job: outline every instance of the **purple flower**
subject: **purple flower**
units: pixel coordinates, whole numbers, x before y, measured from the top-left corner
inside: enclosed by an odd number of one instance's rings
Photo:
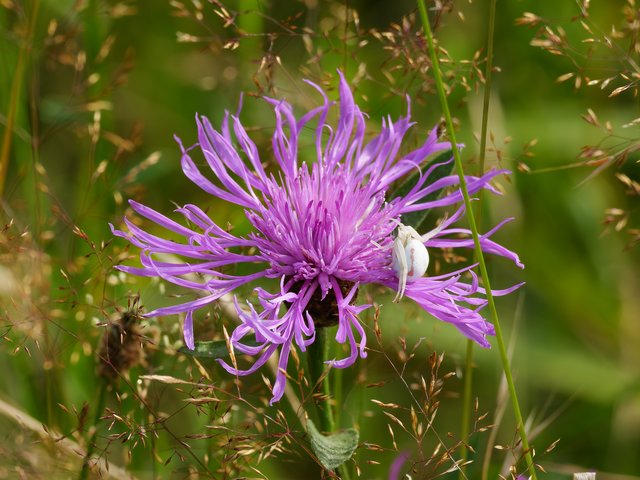
[[[404,451],[395,457],[389,469],[388,480],[400,480],[403,476],[401,475],[402,469],[404,465],[411,456],[411,451]]]
[[[280,355],[271,403],[283,396],[290,350],[297,347],[303,352],[314,340],[317,327],[337,324],[336,342],[349,344],[350,355],[330,363],[341,369],[366,356],[366,336],[358,314],[371,305],[354,305],[359,286],[372,283],[398,289],[399,281],[391,254],[401,214],[462,203],[460,189],[454,189],[437,200],[423,201],[427,194],[458,185],[458,176],[448,176],[429,184],[429,177],[435,166],[428,169],[405,197],[388,198],[390,185],[419,168],[431,154],[451,148],[448,142],[439,142],[434,128],[422,146],[406,154],[400,154],[405,133],[411,128],[410,113],[394,122],[389,118],[383,120],[380,134],[365,142],[365,117],[356,104],[341,73],[338,124],[328,125],[327,116],[335,106],[318,86],[308,82],[324,99],[323,104],[297,119],[287,101],[265,98],[274,108],[275,124],[272,143],[277,169],[266,171],[257,149],[237,116],[226,114],[219,130],[214,129],[207,118],[197,115],[198,144],[186,149],[181,145],[183,171],[190,180],[212,196],[242,206],[254,232],[240,238],[215,224],[199,206],[188,204],[176,210],[191,224],[188,228],[137,202],[129,202],[134,211],[168,230],[180,242],[152,235],[125,219],[128,231],[111,230],[140,248],[141,267],[119,266],[121,271],[142,276],[158,277],[180,286],[204,292],[201,298],[150,312],[148,316],[185,314],[184,337],[188,348],[194,348],[193,312],[212,303],[242,285],[263,277],[280,279],[280,289],[274,293],[255,288],[260,306],[249,304],[242,309],[235,298],[240,323],[229,339],[236,351],[258,358],[248,370],[241,370],[220,360],[223,367],[234,375],[246,375],[256,371],[274,354]],[[487,302],[471,266],[447,274],[410,279],[403,293],[435,317],[451,324],[485,348],[490,346],[485,336],[495,334],[492,326],[478,312]],[[453,215],[421,238],[427,248],[472,247],[469,230],[452,226],[465,212],[461,205]],[[481,237],[483,251],[507,257],[521,266],[517,255],[489,239],[505,221]],[[315,162],[301,162],[298,150],[304,129],[315,131]],[[481,177],[467,177],[470,194],[484,188],[495,192],[488,182],[505,170],[493,170]],[[223,271],[226,266],[240,263],[261,265],[256,274],[234,275]],[[206,178],[189,154],[197,146],[217,181]],[[174,263],[157,258],[159,254],[173,254],[181,258]],[[494,294],[506,294],[518,286]]]

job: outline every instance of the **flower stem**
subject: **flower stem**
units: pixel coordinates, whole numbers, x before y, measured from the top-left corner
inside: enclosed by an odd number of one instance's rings
[[[325,371],[327,367],[326,362],[330,358],[331,332],[336,329],[325,327],[316,328],[316,336],[315,341],[307,348],[309,369],[311,382],[314,387],[320,382],[321,401],[315,403],[320,424],[320,430],[326,433],[330,434],[334,433],[336,428],[334,416],[331,404],[331,391],[329,377],[329,370]],[[350,475],[346,464],[343,464],[338,467],[338,473],[343,480],[350,480]]]
[[[490,0],[489,11],[489,17],[487,37],[487,54],[485,68],[485,81],[483,98],[482,121],[481,128],[479,157],[477,174],[479,177],[483,175],[486,155],[489,104],[490,100],[492,80],[493,58],[496,5],[496,0]],[[463,409],[462,416],[461,437],[466,443],[470,430],[470,422],[472,398],[472,387],[474,342],[470,338],[467,342],[467,347],[464,378]],[[482,189],[478,194],[477,224],[482,226],[482,202],[484,197]],[[461,453],[462,464],[464,465],[468,457],[468,450],[465,446]],[[465,479],[464,466],[460,469],[459,476],[459,480]]]
[[[436,86],[449,133],[453,151],[456,171],[460,181],[460,189],[463,197],[470,229],[473,237],[475,256],[478,262],[486,293],[487,300],[496,335],[497,342],[505,376],[507,382],[518,431],[521,439],[525,460],[532,480],[537,480],[536,473],[516,392],[506,348],[500,325],[487,270],[480,244],[479,237],[461,161],[460,153],[456,139],[454,127],[445,92],[435,47],[424,0],[417,0],[418,7],[430,53]]]
[[[333,432],[335,425],[333,414],[330,403],[330,385],[328,372],[322,377],[326,366],[324,362],[328,359],[329,353],[329,329],[326,327],[316,328],[316,336],[315,340],[308,348],[308,356],[311,381],[314,386],[320,382],[320,391],[322,398],[321,402],[316,402],[317,410],[320,423],[320,430],[329,433]]]

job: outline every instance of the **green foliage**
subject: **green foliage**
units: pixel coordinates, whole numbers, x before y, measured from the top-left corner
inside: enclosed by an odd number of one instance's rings
[[[310,419],[307,424],[311,447],[321,464],[328,470],[334,470],[351,458],[358,445],[359,437],[358,431],[353,428],[346,429],[339,432],[332,433],[328,435],[324,435],[318,431],[313,422]]]
[[[178,351],[186,355],[201,358],[225,358],[230,356],[229,348],[224,340],[219,341],[201,341],[195,343],[195,348],[192,350],[186,346],[180,347]],[[248,341],[244,344],[251,347],[260,345],[260,343],[253,341]]]
[[[428,183],[430,184],[444,177],[451,175],[453,170],[452,151],[448,150],[438,155],[432,160],[421,166],[419,170],[415,172],[411,175],[394,190],[389,196],[390,200],[396,197],[407,195],[425,173],[431,168],[436,166],[429,175]],[[407,213],[402,216],[402,223],[415,229],[420,232],[422,232],[431,210],[422,210],[424,211],[411,212]],[[416,202],[427,202],[435,200],[442,195],[443,190],[438,190],[422,197]]]

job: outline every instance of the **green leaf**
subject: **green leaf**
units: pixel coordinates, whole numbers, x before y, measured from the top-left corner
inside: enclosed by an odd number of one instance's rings
[[[452,155],[452,150],[447,150],[440,154],[429,162],[427,162],[420,168],[420,172],[416,171],[410,176],[390,194],[389,200],[401,196],[407,195],[420,179],[421,175],[424,175],[426,171],[434,165],[439,163],[443,163],[450,159]],[[423,211],[411,212],[403,215],[402,220],[403,224],[412,227],[420,232],[420,228],[424,223],[431,210],[425,210]],[[454,167],[454,162],[451,162],[438,166],[430,173],[428,182],[432,183],[451,174]],[[438,190],[427,195],[418,201],[425,202],[436,200],[442,195],[443,190]]]
[[[352,457],[353,453],[358,445],[359,438],[359,434],[357,430],[353,428],[346,429],[336,433],[326,436],[320,433],[310,419],[307,423],[311,446],[313,451],[324,468],[328,470],[334,470]]]
[[[194,351],[185,346],[181,347],[178,351],[181,353],[192,356],[202,358],[222,358],[230,356],[225,340],[221,340],[219,341],[205,341],[197,342],[196,341]],[[249,341],[243,344],[252,347],[262,344],[254,341]]]

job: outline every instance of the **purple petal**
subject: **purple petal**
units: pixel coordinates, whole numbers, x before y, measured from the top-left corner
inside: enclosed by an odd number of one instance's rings
[[[186,345],[190,350],[194,350],[195,346],[193,326],[193,311],[189,310],[186,315],[184,322],[183,330],[184,336],[184,340]]]

